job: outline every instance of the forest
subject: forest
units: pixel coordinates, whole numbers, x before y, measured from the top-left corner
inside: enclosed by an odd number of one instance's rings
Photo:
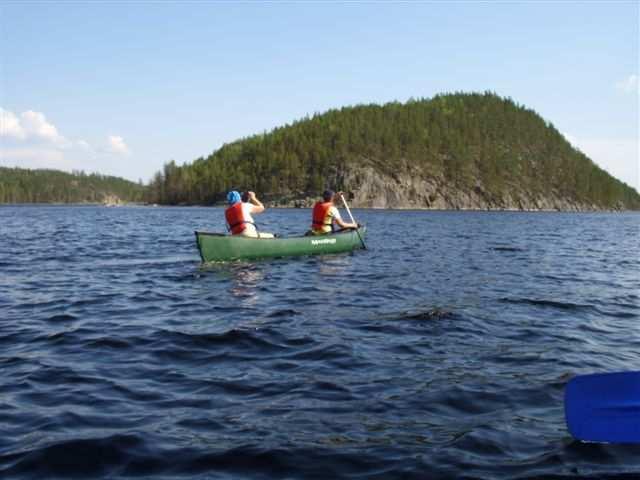
[[[426,178],[437,178],[461,191],[479,187],[491,195],[500,195],[511,190],[525,190],[531,195],[543,196],[552,193],[573,201],[603,208],[640,209],[640,197],[637,191],[614,178],[569,143],[552,124],[534,111],[491,92],[441,94],[429,99],[412,99],[407,102],[350,106],[311,116],[281,127],[227,144],[210,154],[183,165],[170,161],[153,178],[149,185],[149,202],[165,204],[213,204],[221,202],[229,189],[251,189],[267,200],[316,196],[326,187],[348,190],[359,186],[342,184],[346,171],[360,165],[372,165],[383,174],[397,173],[410,166]]]
[[[145,200],[146,186],[117,177],[101,175],[96,173],[90,174],[80,171],[69,173],[56,170],[42,169],[31,170],[29,169],[0,167],[0,204],[5,203],[103,203],[109,198],[115,197],[122,201],[131,202],[140,202]]]

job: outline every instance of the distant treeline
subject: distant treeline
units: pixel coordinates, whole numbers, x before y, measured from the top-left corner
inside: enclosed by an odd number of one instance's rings
[[[34,170],[0,167],[0,203],[100,203],[114,196],[123,201],[136,202],[144,200],[145,186],[118,177],[95,174],[87,174],[81,171],[70,173],[54,170],[42,169]]]
[[[524,190],[534,195],[557,194],[575,201],[605,208],[640,208],[640,197],[635,190],[606,173],[581,152],[573,148],[555,128],[533,111],[487,91],[483,94],[463,93],[438,95],[431,99],[411,100],[404,104],[395,102],[382,105],[361,105],[334,110],[225,145],[205,158],[201,157],[189,164],[178,166],[172,161],[156,174],[149,186],[149,200],[156,203],[171,204],[210,204],[222,201],[229,188],[251,188],[265,198],[317,196],[327,185],[344,190],[354,187],[341,184],[345,172],[354,166],[371,165],[387,174],[418,168],[423,176],[441,178],[456,189],[467,190],[480,187],[491,194],[500,195],[511,189]]]

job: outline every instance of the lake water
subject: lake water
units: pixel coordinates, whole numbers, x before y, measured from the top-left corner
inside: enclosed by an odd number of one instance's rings
[[[0,206],[0,478],[195,478],[218,479],[369,478],[373,479],[635,477],[640,473],[640,445],[585,444],[572,440],[564,425],[563,394],[567,380],[580,373],[640,370],[640,214],[608,214],[448,212],[354,210],[355,219],[368,224],[367,250],[341,255],[200,266],[193,230],[223,231],[223,211],[217,208]],[[269,210],[260,217],[262,229],[283,234],[302,233],[308,226],[310,210]]]

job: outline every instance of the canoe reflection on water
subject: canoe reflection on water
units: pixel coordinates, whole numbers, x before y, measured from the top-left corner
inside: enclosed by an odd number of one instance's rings
[[[245,268],[234,269],[233,281],[232,282],[229,290],[232,295],[239,299],[241,305],[247,307],[253,306],[257,304],[259,299],[258,288],[259,284],[265,279],[265,274],[263,270],[248,267]]]

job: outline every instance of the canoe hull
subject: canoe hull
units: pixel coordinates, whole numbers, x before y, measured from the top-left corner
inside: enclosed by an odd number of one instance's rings
[[[340,253],[347,252],[364,247],[358,234],[364,238],[366,229],[362,226],[358,232],[354,230],[328,235],[279,238],[269,239],[260,239],[205,232],[195,232],[197,245],[203,262],[211,262],[266,258]]]

